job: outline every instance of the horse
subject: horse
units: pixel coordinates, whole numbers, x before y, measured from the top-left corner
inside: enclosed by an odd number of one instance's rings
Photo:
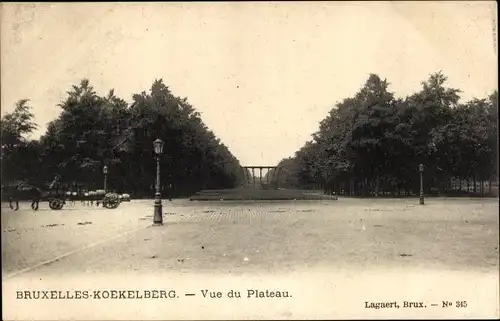
[[[27,199],[32,200],[31,204],[31,208],[36,211],[39,207],[39,202],[50,193],[30,184],[24,182],[3,186],[2,187],[2,194],[8,197],[9,203],[9,208],[16,211],[19,210],[19,200],[25,200]],[[56,176],[49,186],[49,190],[55,188],[59,181],[59,176]],[[14,208],[13,202],[17,205]]]
[[[3,186],[2,189],[4,195],[6,195],[9,201],[9,208],[16,211],[19,210],[19,200],[24,200],[28,199],[32,200],[31,205],[32,210],[38,210],[40,200],[45,196],[45,193],[39,188],[35,186],[24,183],[19,184]],[[15,202],[15,208],[13,203]]]

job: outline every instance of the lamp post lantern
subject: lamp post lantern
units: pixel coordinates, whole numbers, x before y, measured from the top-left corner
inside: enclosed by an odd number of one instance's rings
[[[163,151],[163,143],[160,139],[156,139],[153,143],[154,149],[156,156],[157,169],[156,178],[156,189],[154,207],[154,225],[163,225],[162,206],[160,186],[160,156]]]
[[[424,166],[423,164],[419,164],[420,180],[420,205],[424,205],[424,200],[423,183],[423,178]]]
[[[104,190],[106,193],[107,189],[107,178],[108,170],[108,166],[105,165],[103,168],[104,180]]]

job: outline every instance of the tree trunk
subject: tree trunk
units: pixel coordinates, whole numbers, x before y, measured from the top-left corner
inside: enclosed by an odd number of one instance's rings
[[[493,180],[489,179],[489,186],[488,184],[489,192],[489,196],[492,196],[492,181]]]
[[[471,192],[470,191],[470,180],[471,179],[467,178],[467,193]]]
[[[474,174],[473,181],[473,185],[474,183],[473,190],[475,194],[477,192],[477,188],[476,177]]]
[[[376,176],[375,191],[375,197],[378,197],[379,192],[380,182],[379,176]]]
[[[484,195],[484,183],[483,179],[481,179],[480,184],[480,194],[482,198]]]

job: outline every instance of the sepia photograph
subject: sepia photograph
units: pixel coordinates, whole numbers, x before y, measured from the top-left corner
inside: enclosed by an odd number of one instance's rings
[[[496,1],[222,1],[218,2],[4,2],[0,3],[2,320],[243,320],[368,319],[500,319],[499,268],[498,42]]]

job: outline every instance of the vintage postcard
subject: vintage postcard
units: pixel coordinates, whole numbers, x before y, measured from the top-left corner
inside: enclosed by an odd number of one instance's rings
[[[499,318],[498,77],[497,5],[495,1],[391,2],[239,2],[73,3],[1,3],[1,63],[2,299],[4,320],[60,320],[369,319],[404,319]]]

